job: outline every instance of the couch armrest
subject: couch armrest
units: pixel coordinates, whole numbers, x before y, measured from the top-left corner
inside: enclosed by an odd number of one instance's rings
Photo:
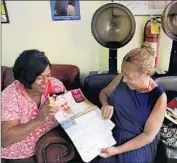
[[[36,145],[36,155],[37,163],[62,163],[67,162],[73,159],[75,155],[75,152],[73,147],[71,143],[67,140],[62,137],[60,133],[62,131],[58,127],[50,131],[44,135],[40,138]]]

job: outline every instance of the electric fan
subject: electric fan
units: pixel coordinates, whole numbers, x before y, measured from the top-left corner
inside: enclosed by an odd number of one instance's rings
[[[172,75],[176,74],[177,76],[177,1],[171,1],[167,6],[164,11],[162,15],[162,28],[169,38],[171,38],[173,41],[172,47],[170,60],[169,69],[167,73],[168,75]]]
[[[120,4],[116,3],[109,3],[104,5],[97,9],[92,18],[91,26],[91,30],[94,37],[99,44],[107,48],[109,48],[109,74],[113,74],[117,73],[117,49],[122,47],[126,45],[132,38],[135,32],[136,26],[135,20],[133,15],[130,10],[126,7]]]

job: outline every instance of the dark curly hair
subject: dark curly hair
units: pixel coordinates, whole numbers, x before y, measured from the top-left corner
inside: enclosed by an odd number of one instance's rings
[[[15,63],[13,67],[13,71],[15,79],[21,82],[26,88],[31,89],[33,84],[37,77],[38,76],[45,70],[47,66],[50,66],[51,68],[51,65],[48,59],[45,55],[45,53],[38,50],[33,49],[31,50],[26,50],[22,52],[16,60]]]

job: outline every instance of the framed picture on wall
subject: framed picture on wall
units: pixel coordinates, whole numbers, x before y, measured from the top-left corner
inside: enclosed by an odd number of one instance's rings
[[[166,0],[162,1],[156,1],[152,0],[146,1],[148,0],[142,1],[131,1],[123,0],[125,1],[114,0],[113,2],[121,4],[125,6],[131,10],[133,14],[137,16],[146,15],[161,15],[163,12],[165,8],[168,4],[171,1]]]
[[[1,23],[9,23],[9,19],[6,5],[5,0],[1,0]]]
[[[81,19],[80,12],[80,7],[79,0],[50,0],[51,9],[52,19],[53,21],[64,20],[79,20]]]

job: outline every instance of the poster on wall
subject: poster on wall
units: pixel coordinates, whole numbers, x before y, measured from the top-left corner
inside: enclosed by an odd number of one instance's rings
[[[165,8],[168,4],[170,1],[167,0],[163,1],[153,1],[155,0],[149,1],[129,1],[123,0],[125,1],[114,0],[113,2],[121,4],[125,6],[131,10],[134,15],[161,15],[163,12]]]
[[[9,23],[9,19],[6,5],[5,0],[1,0],[1,23]]]
[[[52,19],[53,21],[66,20],[79,20],[81,19],[80,12],[80,7],[79,0],[50,0],[51,9]]]

